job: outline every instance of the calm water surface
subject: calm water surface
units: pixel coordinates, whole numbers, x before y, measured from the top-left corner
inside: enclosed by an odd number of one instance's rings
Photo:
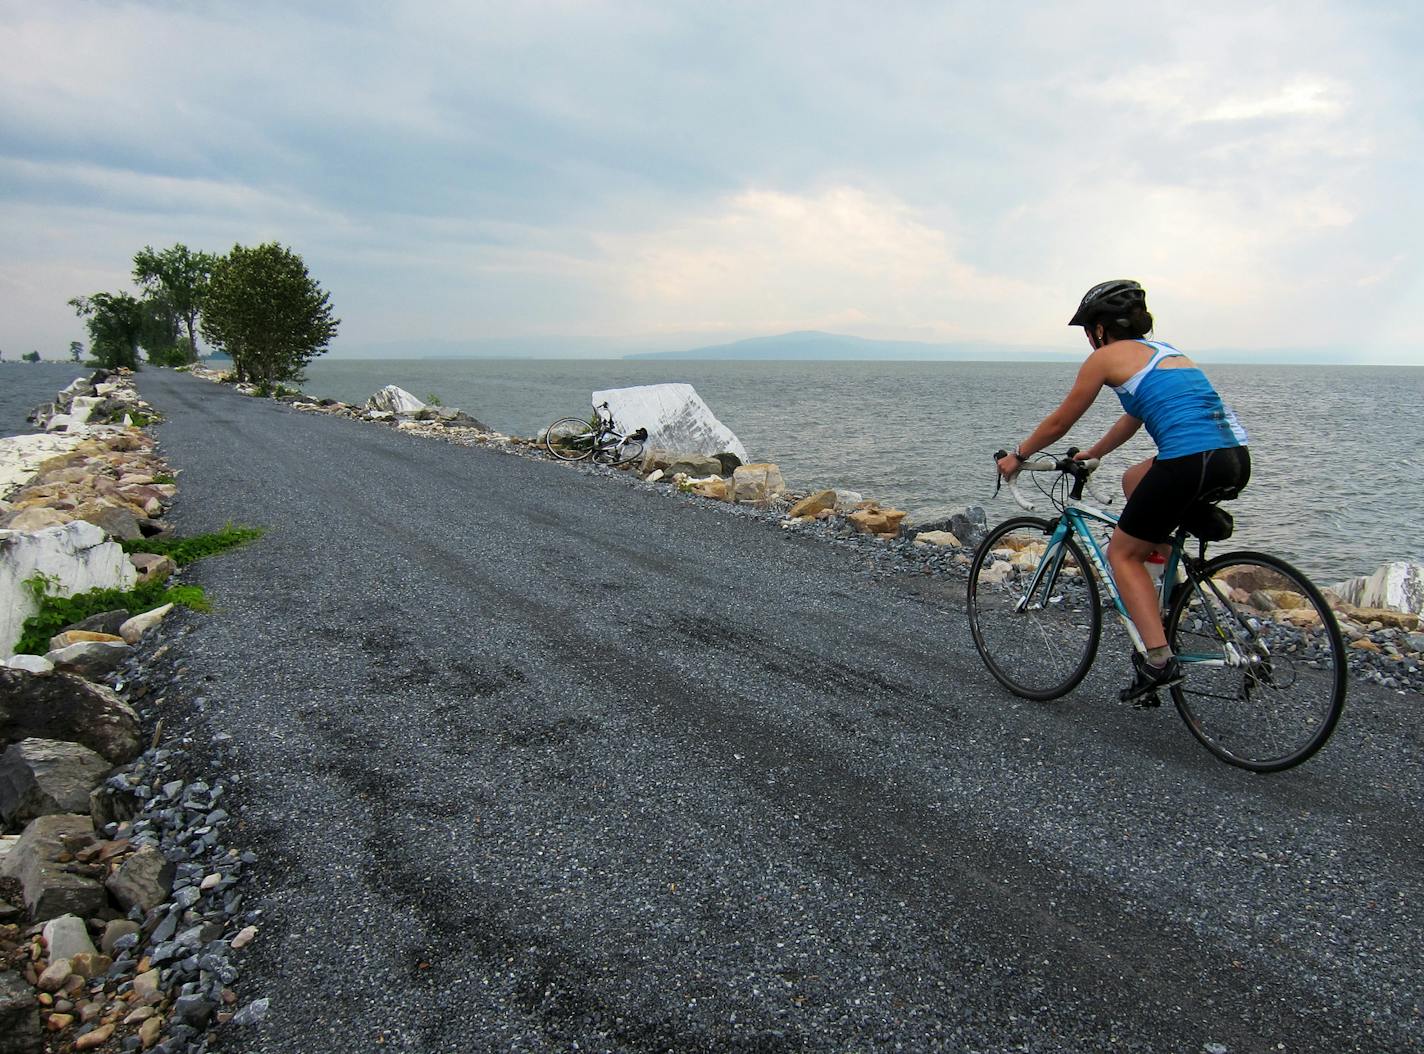
[[[396,384],[423,399],[433,395],[502,431],[529,436],[556,417],[587,411],[594,389],[675,381],[691,383],[720,419],[738,435],[753,458],[777,462],[793,489],[838,486],[893,503],[921,521],[972,501],[987,505],[992,520],[1018,512],[1006,493],[993,502],[993,467],[988,456],[998,447],[1019,441],[1062,398],[1078,366],[1070,363],[663,362],[632,360],[319,360],[310,364],[307,392],[358,404],[384,384]],[[1239,529],[1232,542],[1277,551],[1325,583],[1369,571],[1390,559],[1424,560],[1424,538],[1416,529],[1424,520],[1424,368],[1207,365],[1205,369],[1251,433],[1254,475],[1249,489],[1232,505]],[[1121,412],[1115,397],[1106,391],[1062,445],[1089,446]],[[1116,488],[1122,469],[1153,452],[1145,431],[1111,457],[1099,476]]]

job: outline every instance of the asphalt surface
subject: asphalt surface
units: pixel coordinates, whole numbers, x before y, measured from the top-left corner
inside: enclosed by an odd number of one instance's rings
[[[210,592],[212,613],[178,615],[166,631],[171,725],[234,738],[221,770],[244,844],[263,859],[247,905],[264,911],[260,934],[243,959],[242,999],[271,998],[261,1026],[223,1029],[218,1047],[236,1051],[895,1050],[1388,1051],[1423,1047],[1420,698],[1356,684],[1335,739],[1302,769],[1262,778],[1222,765],[1195,743],[1170,707],[1141,714],[1115,703],[1127,663],[1110,638],[1085,686],[1055,704],[1009,698],[982,668],[968,636],[960,581],[887,574],[860,551],[793,536],[756,516],[575,467],[419,439],[379,426],[302,413],[164,370],[139,375],[139,391],[164,414],[159,447],[182,475],[172,522],[186,535],[237,523],[268,528],[259,543],[195,564],[185,577]]]

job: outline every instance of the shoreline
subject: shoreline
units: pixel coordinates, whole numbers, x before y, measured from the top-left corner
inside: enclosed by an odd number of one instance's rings
[[[579,462],[560,462],[541,450],[538,440],[433,420],[420,420],[388,411],[373,410],[303,394],[280,399],[297,411],[341,416],[397,429],[402,433],[463,446],[475,446],[571,466],[632,485],[681,490],[713,506],[753,515],[784,530],[880,555],[903,565],[901,573],[963,577],[979,537],[953,538],[935,543],[915,542],[919,534],[937,533],[951,526],[949,519],[916,525],[908,522],[904,513],[850,492],[826,490],[809,494],[789,488],[755,503],[729,500],[728,488],[707,479],[663,477],[656,468],[650,473],[627,466],[616,469]],[[1416,613],[1353,605],[1333,591],[1340,583],[1322,586],[1344,633],[1351,674],[1398,692],[1424,693],[1424,619]],[[817,494],[848,494],[852,501],[825,508],[809,517],[787,518],[797,503],[812,500]],[[214,383],[224,383],[223,374],[197,366],[186,371]],[[868,524],[856,522],[856,516],[873,516],[890,512],[889,522],[877,517]],[[959,509],[974,519],[976,505]],[[1217,547],[1218,552],[1230,551],[1229,544]],[[256,389],[248,385],[247,394],[255,396]],[[1375,574],[1394,564],[1385,564]]]

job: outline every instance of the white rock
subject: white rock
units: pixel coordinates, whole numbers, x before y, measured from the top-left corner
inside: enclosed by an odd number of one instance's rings
[[[98,588],[124,590],[132,589],[137,580],[137,572],[120,546],[109,540],[103,529],[84,521],[75,521],[35,532],[0,531],[0,655],[10,654],[19,638],[23,621],[36,611],[36,604],[25,582],[42,574],[51,581],[50,591],[55,595],[68,596]]]
[[[38,676],[45,676],[53,673],[55,669],[54,664],[42,656],[29,654],[18,654],[10,657],[0,664],[8,668],[25,672]]]
[[[85,922],[76,915],[68,914],[53,918],[45,924],[42,932],[50,960],[63,959],[71,959],[80,954],[96,955],[97,951],[90,938]]]
[[[414,413],[425,408],[426,404],[408,392],[395,385],[387,385],[375,393],[367,400],[366,407],[373,410],[404,414]]]
[[[1405,561],[1397,561],[1382,566],[1371,575],[1358,577],[1337,584],[1329,588],[1344,600],[1357,607],[1382,608],[1424,615],[1424,565]]]
[[[119,634],[128,644],[136,644],[147,631],[158,624],[161,620],[173,610],[174,605],[170,603],[134,616],[122,623],[119,628]]]
[[[838,509],[852,508],[864,500],[862,493],[846,490],[836,489],[836,501]]]
[[[596,407],[606,402],[618,428],[624,432],[646,427],[648,434],[645,447],[660,447],[681,453],[715,454],[721,452],[731,452],[744,462],[749,460],[746,450],[733,432],[720,422],[689,383],[665,383],[592,392],[592,405]]]
[[[106,400],[96,396],[76,396],[72,401],[68,414],[73,424],[86,424],[91,420],[93,409]]]
[[[46,433],[0,438],[0,497],[33,478],[37,474],[39,464],[50,458],[70,451],[86,438],[79,434],[52,435]]]

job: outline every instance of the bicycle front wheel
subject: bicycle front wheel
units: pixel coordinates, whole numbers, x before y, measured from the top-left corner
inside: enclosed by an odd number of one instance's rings
[[[562,460],[574,461],[586,459],[593,453],[597,436],[595,430],[587,420],[571,417],[567,417],[558,420],[549,426],[545,434],[545,447],[555,457]]]
[[[626,439],[618,443],[601,446],[595,454],[595,460],[600,463],[615,466],[622,466],[642,457],[643,451],[643,443],[638,440]]]
[[[968,612],[973,639],[979,654],[995,678],[1016,695],[1035,700],[1051,700],[1068,693],[1082,681],[1091,665],[1100,641],[1102,615],[1096,578],[1081,549],[1070,537],[1050,546],[1054,524],[1036,517],[1017,517],[1000,524],[983,540],[971,564],[968,588]]]
[[[1238,551],[1214,558],[1203,567],[1201,579],[1179,589],[1166,623],[1168,640],[1185,668],[1186,680],[1170,690],[1178,711],[1193,734],[1210,752],[1228,763],[1256,772],[1279,771],[1301,763],[1321,748],[1332,733],[1343,711],[1348,671],[1343,640],[1333,613],[1317,588],[1299,571],[1272,555]]]

